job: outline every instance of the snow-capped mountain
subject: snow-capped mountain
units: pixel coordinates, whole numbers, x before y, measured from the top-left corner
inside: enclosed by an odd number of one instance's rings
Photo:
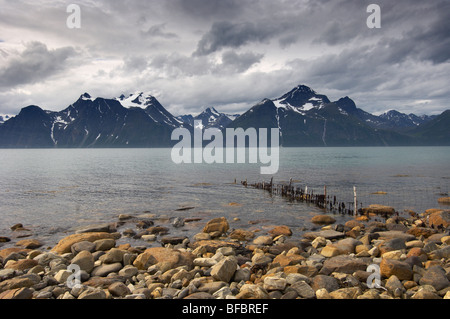
[[[194,117],[194,116],[190,115],[186,115],[178,116],[177,119],[189,125],[194,126],[194,121],[199,120],[201,121],[201,128],[203,129],[214,128],[223,129],[227,127],[231,122],[239,116],[239,114],[229,115],[218,111],[213,107],[208,107],[201,113]]]
[[[277,108],[282,108],[295,111],[301,114],[312,109],[316,109],[318,110],[324,107],[328,103],[330,103],[329,99],[324,95],[317,94],[314,90],[304,85],[299,85],[290,91],[279,98],[272,100]]]
[[[4,123],[5,122],[11,118],[12,117],[13,117],[12,115],[2,114],[0,114],[0,124]]]
[[[167,111],[160,104],[154,97],[145,97],[144,107],[123,106],[118,99],[93,98],[87,92],[80,96],[78,100],[63,110],[58,112],[44,110],[38,106],[29,106],[22,109],[18,115],[10,119],[0,126],[0,147],[113,147],[164,147],[172,145],[171,133],[176,125],[183,125]]]
[[[413,137],[393,129],[396,125],[391,119],[387,119],[369,113],[357,107],[354,101],[348,96],[332,102],[324,95],[319,94],[305,85],[299,85],[280,97],[273,99],[265,99],[258,103],[230,124],[229,127],[236,128],[264,127],[278,128],[280,133],[280,143],[285,146],[308,146],[381,145],[409,145],[415,142]]]
[[[142,108],[155,122],[164,123],[172,127],[178,127],[184,123],[175,117],[163,107],[155,97],[150,94],[146,94],[143,92],[139,92],[137,93],[131,94],[128,96],[121,95],[120,97],[115,99],[121,103],[125,108]]]
[[[140,92],[109,99],[99,97],[95,98],[87,93],[82,94],[77,101],[58,112],[45,110],[35,105],[24,107],[17,116],[0,116],[0,147],[17,148],[40,148],[117,147],[169,147],[175,144],[170,138],[174,128],[183,127],[193,130],[194,120],[201,120],[201,128],[279,128],[281,146],[367,146],[390,145],[450,145],[450,109],[438,116],[419,116],[401,113],[393,110],[377,116],[358,108],[353,100],[347,96],[332,102],[324,95],[319,94],[305,85],[299,85],[280,97],[273,99],[264,99],[255,105],[242,115],[229,115],[219,112],[211,106],[196,116],[186,115],[177,118],[164,108],[153,95]]]
[[[402,129],[407,128],[411,128],[416,127],[424,123],[429,121],[435,117],[426,115],[418,116],[414,114],[407,114],[399,112],[395,110],[390,110],[378,116],[389,124],[383,127]]]

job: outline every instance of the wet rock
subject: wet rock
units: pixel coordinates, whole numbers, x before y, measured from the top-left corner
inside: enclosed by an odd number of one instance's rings
[[[335,223],[336,221],[332,216],[328,215],[317,215],[312,217],[311,222],[316,224],[323,225],[327,225]]]
[[[346,235],[342,232],[337,231],[333,230],[321,230],[323,231],[312,232],[308,232],[303,234],[303,237],[313,240],[318,237],[323,237],[323,238],[331,240],[344,238],[345,236]]]
[[[258,236],[253,240],[253,244],[258,245],[271,245],[273,244],[273,240],[272,236]]]
[[[76,243],[83,241],[88,241],[93,242],[97,240],[102,239],[110,238],[114,239],[114,236],[112,234],[104,232],[88,232],[90,233],[85,233],[73,234],[66,237],[60,240],[56,246],[51,250],[58,254],[62,254],[66,253],[71,252],[71,246]]]
[[[27,249],[35,249],[40,247],[44,244],[40,241],[36,239],[23,239],[25,240],[21,240],[16,243],[16,246],[20,246]]]
[[[229,237],[240,241],[248,241],[252,240],[255,236],[255,233],[251,231],[241,229],[237,229],[232,231]]]
[[[164,267],[168,269],[176,268],[176,267],[184,265],[190,269],[193,265],[194,255],[188,252],[181,252],[181,251],[169,248],[157,247],[153,247],[146,249],[143,253],[139,255],[133,263],[133,265],[139,269],[145,270],[152,265],[165,263]]]
[[[116,231],[116,230],[113,224],[93,224],[95,225],[90,225],[80,228],[77,231],[76,229],[76,233],[98,232],[104,232],[111,233]]]
[[[221,217],[219,218],[215,218],[207,222],[207,223],[203,229],[203,232],[208,233],[215,232],[226,233],[229,229],[229,224],[226,218],[225,217]]]
[[[441,203],[446,204],[450,204],[450,197],[442,197],[438,199],[438,202]]]
[[[369,205],[368,207],[362,208],[362,210],[363,214],[368,215],[388,215],[386,216],[392,215],[395,213],[395,209],[393,207],[375,204],[373,205]]]
[[[188,237],[174,236],[165,236],[167,237],[163,237],[160,239],[161,243],[165,245],[170,244],[175,245],[180,244]]]
[[[10,242],[12,240],[8,237],[4,236],[0,236],[0,243]]]
[[[290,236],[292,235],[292,231],[288,226],[282,225],[281,226],[277,226],[270,230],[269,231],[270,234],[276,237],[277,236],[283,235],[284,236]]]
[[[176,217],[172,222],[172,226],[176,228],[179,228],[184,226],[185,222],[185,220],[184,219],[180,217]]]

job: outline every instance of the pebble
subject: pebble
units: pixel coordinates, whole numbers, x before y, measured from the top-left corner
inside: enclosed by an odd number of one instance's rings
[[[0,298],[49,299],[149,299],[153,298],[174,299],[246,299],[250,298],[305,299],[450,299],[450,237],[448,229],[428,230],[425,215],[418,213],[417,217],[405,219],[393,216],[385,223],[371,221],[368,215],[342,225],[328,225],[317,231],[305,232],[299,242],[291,239],[293,230],[284,225],[273,226],[255,236],[256,232],[243,229],[230,230],[230,225],[225,217],[206,221],[203,232],[189,237],[167,236],[159,237],[171,230],[146,221],[139,234],[140,238],[150,245],[157,241],[165,247],[134,246],[130,243],[118,245],[119,233],[98,232],[100,225],[92,226],[94,231],[70,235],[63,239],[50,251],[31,250],[17,247],[0,250]],[[366,284],[371,273],[368,266],[379,266],[382,289],[370,289]],[[79,265],[81,284],[70,288],[67,283],[75,273],[67,268],[71,265]],[[120,216],[120,223],[130,223],[137,227],[138,220],[131,216]],[[185,227],[185,218],[172,219],[172,229]],[[126,242],[137,228],[130,229],[122,233]],[[114,231],[112,224],[108,224],[108,231]]]

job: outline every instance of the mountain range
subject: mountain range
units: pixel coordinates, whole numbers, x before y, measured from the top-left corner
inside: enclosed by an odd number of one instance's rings
[[[388,146],[411,145],[450,145],[450,109],[437,116],[406,114],[393,110],[377,116],[358,108],[353,100],[347,96],[334,101],[304,85],[299,85],[277,99],[264,99],[241,115],[231,115],[218,112],[214,107],[209,107],[196,116],[188,114],[175,117],[151,94],[140,92],[109,99],[99,97],[93,98],[87,93],[82,94],[78,100],[61,111],[47,111],[36,105],[32,105],[22,108],[18,115],[5,118],[0,116],[0,148],[51,148],[126,147],[171,147],[178,141],[171,141],[171,133],[175,128],[184,127],[192,131],[195,120],[201,120],[201,129],[216,128],[279,128],[280,134],[280,145],[287,147],[292,146]]]

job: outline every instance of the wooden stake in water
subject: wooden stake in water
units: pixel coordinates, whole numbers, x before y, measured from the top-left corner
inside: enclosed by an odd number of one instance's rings
[[[354,214],[358,213],[357,212],[357,197],[356,186],[353,187],[354,197]]]

